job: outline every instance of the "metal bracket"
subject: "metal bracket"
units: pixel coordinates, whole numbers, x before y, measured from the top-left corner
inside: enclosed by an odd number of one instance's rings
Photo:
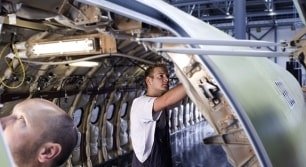
[[[200,64],[198,62],[194,62],[194,60],[191,60],[191,62],[189,66],[184,67],[184,68],[183,70],[187,77],[190,78],[194,75],[193,74],[201,70]]]
[[[224,130],[229,130],[230,127],[238,128],[238,125],[235,124],[239,122],[237,121],[239,120],[235,119],[236,118],[232,115],[227,115],[225,119],[218,122],[218,124],[224,132]]]
[[[250,144],[242,129],[238,129],[240,130],[230,132],[226,134],[216,135],[206,138],[203,140],[205,144],[235,144],[244,145],[248,145]]]
[[[212,82],[208,79],[205,77],[203,78],[199,81],[200,83],[199,82],[199,87],[202,88],[204,94],[206,98],[208,98],[212,102],[214,106],[219,104],[221,101],[219,97],[220,96],[219,93],[219,89],[220,91],[219,87]]]

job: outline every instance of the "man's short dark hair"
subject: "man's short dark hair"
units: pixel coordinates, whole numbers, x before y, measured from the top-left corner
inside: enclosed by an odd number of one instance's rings
[[[165,64],[155,64],[150,66],[145,70],[144,80],[145,78],[146,80],[146,77],[152,76],[154,69],[160,67],[158,68],[163,68],[166,72],[167,70],[167,68]],[[146,81],[145,84],[147,87]]]
[[[152,75],[153,72],[155,68],[159,67],[165,69],[163,70],[167,71],[167,68],[165,64],[154,64],[156,65],[149,66],[145,71],[145,77],[144,75],[145,78],[151,75]]]

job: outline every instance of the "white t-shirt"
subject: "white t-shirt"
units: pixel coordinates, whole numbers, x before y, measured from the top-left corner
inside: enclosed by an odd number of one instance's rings
[[[130,123],[131,127],[130,132],[132,144],[136,156],[140,162],[144,162],[149,156],[151,152],[154,140],[155,130],[156,126],[156,122],[159,118],[161,114],[161,112],[153,112],[153,104],[156,97],[142,96],[135,99],[134,100],[131,108],[130,119]]]

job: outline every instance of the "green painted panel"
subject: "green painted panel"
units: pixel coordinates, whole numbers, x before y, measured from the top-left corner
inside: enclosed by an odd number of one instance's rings
[[[11,154],[10,153],[8,147],[5,142],[3,137],[2,128],[0,124],[0,166],[3,167],[9,167],[13,166]]]

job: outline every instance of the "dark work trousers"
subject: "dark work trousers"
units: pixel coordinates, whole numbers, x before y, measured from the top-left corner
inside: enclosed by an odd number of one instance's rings
[[[133,154],[132,167],[172,167],[172,159],[171,155],[170,138],[169,132],[168,117],[168,111],[164,111],[161,115],[159,120],[157,121],[157,125],[156,125],[154,142],[152,148],[151,153],[145,162],[141,163],[137,158],[134,152]]]

